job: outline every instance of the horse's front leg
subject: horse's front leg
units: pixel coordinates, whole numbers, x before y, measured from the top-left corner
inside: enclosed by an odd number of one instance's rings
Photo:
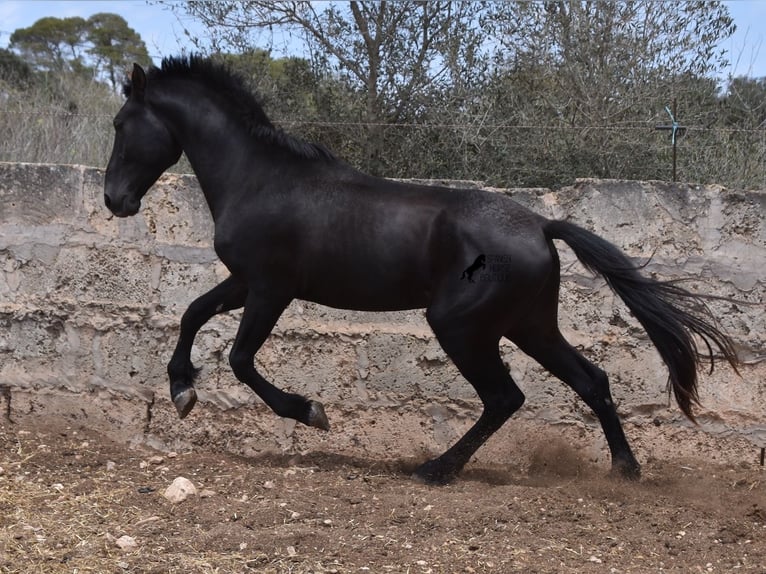
[[[329,423],[321,404],[297,394],[287,393],[268,382],[255,368],[255,355],[265,341],[290,300],[282,294],[276,294],[269,290],[261,290],[252,285],[248,292],[240,325],[230,355],[230,363],[235,376],[242,382],[246,384],[279,416],[294,419],[308,426],[329,430]]]
[[[192,302],[184,313],[181,321],[179,337],[173,354],[167,368],[170,384],[170,391],[171,397],[180,417],[184,418],[195,405],[197,398],[193,383],[198,371],[191,362],[191,350],[196,335],[203,325],[212,317],[217,314],[239,308],[244,305],[247,293],[247,285],[231,276],[218,285]]]

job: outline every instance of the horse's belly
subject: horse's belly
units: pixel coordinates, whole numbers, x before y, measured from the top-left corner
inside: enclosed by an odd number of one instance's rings
[[[390,311],[423,308],[429,304],[429,292],[421,278],[412,275],[408,276],[394,273],[383,276],[367,273],[360,269],[356,274],[353,270],[335,274],[328,273],[307,283],[299,294],[298,298],[335,308],[364,311]]]

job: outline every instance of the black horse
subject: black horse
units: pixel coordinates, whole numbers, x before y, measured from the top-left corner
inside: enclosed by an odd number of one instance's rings
[[[185,152],[199,180],[215,224],[214,248],[231,276],[192,303],[182,317],[178,342],[168,366],[171,397],[182,419],[196,402],[190,353],[196,333],[214,314],[245,307],[229,359],[233,372],[277,414],[327,431],[329,423],[321,403],[277,388],[254,369],[254,358],[290,300],[298,298],[337,308],[373,311],[425,308],[427,321],[447,355],[477,392],[485,408],[473,427],[445,453],[417,468],[416,478],[441,484],[454,478],[476,450],[523,404],[525,398],[502,362],[498,344],[504,336],[569,386],[589,405],[600,421],[611,452],[613,468],[627,477],[638,478],[641,469],[629,447],[611,397],[607,375],[566,342],[556,323],[561,266],[553,239],[565,241],[588,269],[603,276],[643,326],[669,369],[670,383],[681,410],[693,420],[692,406],[697,400],[697,367],[702,358],[713,360],[712,343],[736,369],[737,359],[732,341],[718,329],[699,297],[673,283],[645,278],[622,252],[602,238],[569,222],[548,220],[503,195],[479,190],[459,191],[374,178],[354,169],[322,147],[300,141],[274,126],[239,77],[204,57],[168,58],[147,73],[135,64],[125,92],[127,100],[114,119],[115,139],[105,178],[105,204],[117,217],[136,215],[142,198],[163,172]],[[508,281],[461,282],[461,272],[474,261],[477,253],[503,253]],[[694,336],[704,341],[708,354],[699,353]]]

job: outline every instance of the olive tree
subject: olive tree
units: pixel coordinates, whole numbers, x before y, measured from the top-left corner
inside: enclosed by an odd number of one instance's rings
[[[655,0],[558,0],[542,2],[521,2],[499,7],[492,14],[493,32],[502,48],[498,53],[496,81],[509,87],[506,91],[495,90],[495,106],[506,117],[516,117],[518,122],[540,128],[528,132],[541,157],[558,164],[553,174],[554,179],[582,176],[620,177],[645,177],[653,175],[652,150],[646,145],[652,139],[646,132],[653,124],[670,122],[665,110],[675,99],[691,100],[685,93],[690,87],[707,89],[712,85],[713,91],[700,97],[706,101],[715,97],[715,83],[689,82],[690,78],[706,78],[720,73],[726,67],[726,53],[718,46],[736,29],[727,8],[718,1],[659,2]],[[696,110],[687,106],[683,111],[686,120],[694,123]]]

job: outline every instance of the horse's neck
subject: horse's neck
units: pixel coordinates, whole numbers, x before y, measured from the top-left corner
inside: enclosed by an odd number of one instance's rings
[[[172,131],[178,140],[200,184],[214,218],[223,207],[229,195],[234,191],[233,174],[229,164],[243,153],[243,148],[241,128],[210,98],[187,90],[188,95],[184,98],[167,98],[157,101],[157,107],[167,120]]]

